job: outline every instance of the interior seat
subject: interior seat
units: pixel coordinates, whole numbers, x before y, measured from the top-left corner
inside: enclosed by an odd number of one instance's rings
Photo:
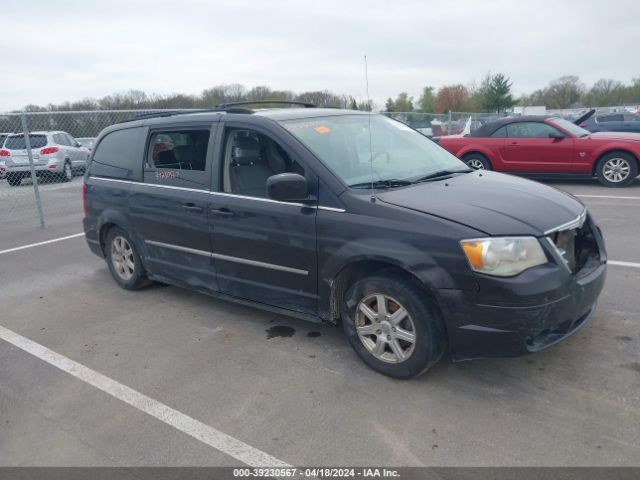
[[[260,143],[255,137],[238,136],[235,140],[235,145],[233,149],[232,162],[230,173],[231,191],[238,194],[257,197],[266,197],[266,179],[274,174],[260,155]]]
[[[191,145],[178,145],[173,150],[176,159],[181,169],[187,169],[204,170],[205,158],[199,159],[197,153],[195,146]]]

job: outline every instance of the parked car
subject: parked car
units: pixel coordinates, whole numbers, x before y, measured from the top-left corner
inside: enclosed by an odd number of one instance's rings
[[[29,138],[36,176],[40,177],[44,176],[60,178],[64,181],[71,181],[75,173],[83,172],[86,168],[89,155],[89,150],[81,145],[68,133],[59,131],[30,132]],[[6,139],[2,149],[0,149],[0,159],[5,165],[7,182],[12,186],[18,186],[24,177],[30,176],[30,167],[26,143],[24,134],[10,134]]]
[[[523,116],[507,118],[487,123],[469,135],[453,137],[440,137],[435,140],[443,147],[461,159],[469,166],[475,169],[493,170],[523,175],[586,178],[596,177],[605,186],[622,187],[632,182],[639,172],[640,146],[640,133],[608,132],[592,133],[564,119],[545,116]]]
[[[251,110],[228,106],[216,111],[145,118],[111,126],[99,134],[83,187],[84,230],[90,250],[106,261],[116,283],[127,290],[142,288],[154,280],[282,314],[317,322],[341,323],[348,340],[361,359],[378,372],[400,378],[414,377],[434,365],[446,351],[455,359],[517,355],[538,351],[563,340],[585,325],[591,316],[604,283],[607,259],[601,232],[583,205],[572,196],[533,181],[492,172],[476,172],[420,133],[399,122],[380,115],[346,110],[311,108]]]
[[[5,178],[6,174],[6,168],[4,159],[0,156],[0,179]],[[0,133],[0,149],[1,149],[7,136],[11,134],[9,133]]]
[[[640,133],[640,115],[627,112],[613,112],[615,113],[597,114],[593,114],[587,118],[578,123],[581,127],[591,132],[631,132]]]
[[[95,137],[80,137],[75,139],[81,145],[86,148],[91,152],[93,148],[93,146],[95,142]]]

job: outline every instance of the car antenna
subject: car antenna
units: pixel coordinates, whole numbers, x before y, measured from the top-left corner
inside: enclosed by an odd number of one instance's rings
[[[370,165],[371,187],[371,201],[373,204],[376,200],[374,186],[373,156],[372,145],[371,118],[372,112],[369,110],[368,117],[369,146],[370,148]],[[366,88],[367,104],[368,109],[371,104],[369,93],[368,66],[367,60],[367,56],[364,54],[365,74]]]

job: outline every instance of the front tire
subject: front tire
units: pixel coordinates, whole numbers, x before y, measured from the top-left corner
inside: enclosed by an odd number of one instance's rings
[[[104,247],[108,266],[113,277],[120,287],[127,290],[133,290],[141,288],[151,283],[147,277],[141,260],[128,234],[122,229],[118,227],[113,227],[107,233]]]
[[[477,153],[471,153],[463,156],[462,160],[471,168],[477,170],[491,170],[491,164],[489,160],[484,155]]]
[[[401,379],[408,379],[419,375],[437,363],[445,349],[445,340],[441,317],[435,304],[426,293],[407,278],[394,272],[389,271],[362,278],[353,284],[346,294],[342,309],[342,325],[351,345],[363,361],[373,369],[382,374]]]
[[[599,161],[596,168],[597,177],[601,184],[608,187],[623,187],[629,185],[638,175],[638,162],[633,156],[625,152],[610,152],[603,156]]]

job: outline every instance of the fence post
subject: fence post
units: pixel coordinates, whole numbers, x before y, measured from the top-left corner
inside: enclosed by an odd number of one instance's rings
[[[451,110],[450,109],[448,112],[448,125],[447,134],[450,135],[451,133],[452,114]]]
[[[32,182],[33,184],[35,201],[41,227],[45,226],[44,218],[42,209],[37,178],[35,170],[29,134],[26,117],[24,112],[22,112],[21,117],[22,128],[24,133],[25,145],[29,162]]]

